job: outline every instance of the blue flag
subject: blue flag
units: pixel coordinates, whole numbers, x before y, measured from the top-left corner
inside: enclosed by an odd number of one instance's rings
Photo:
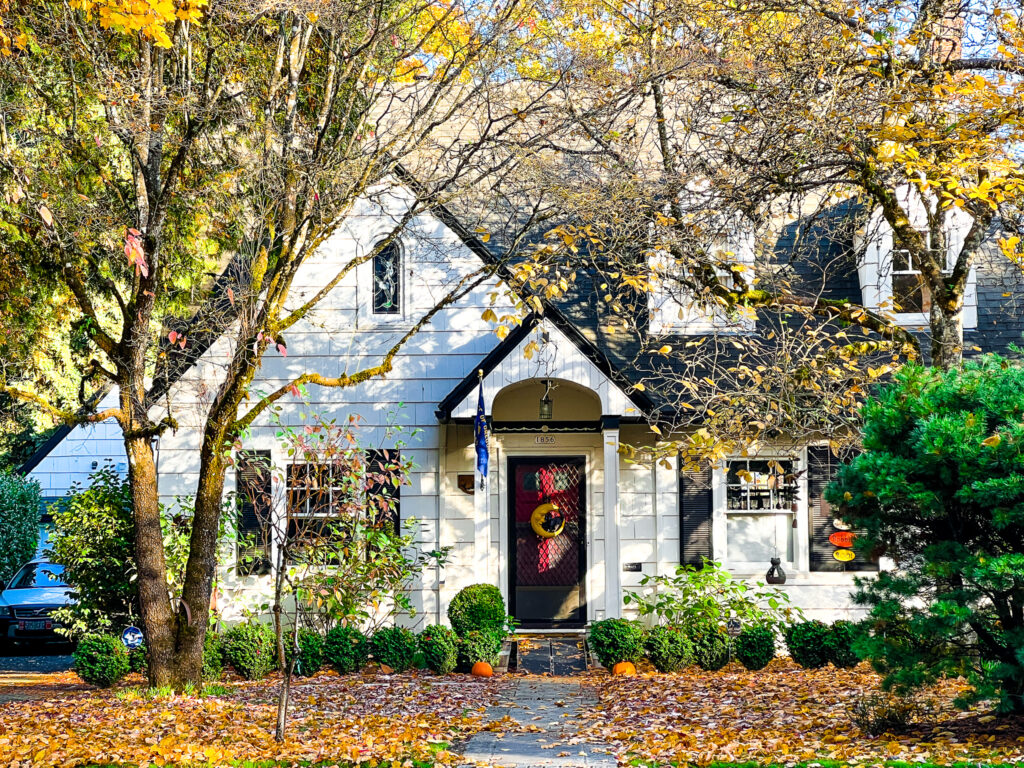
[[[474,430],[477,465],[477,469],[481,477],[480,484],[483,489],[487,477],[489,461],[489,452],[487,438],[487,428],[482,383],[482,379],[480,380],[477,410],[474,422]]]

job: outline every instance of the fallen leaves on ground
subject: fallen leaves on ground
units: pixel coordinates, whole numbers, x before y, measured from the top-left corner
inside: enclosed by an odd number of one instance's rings
[[[761,672],[748,672],[733,664],[718,673],[691,669],[674,675],[643,674],[632,677],[611,677],[604,671],[592,673],[589,684],[598,696],[598,706],[584,713],[575,729],[589,740],[606,741],[615,749],[622,764],[629,756],[659,764],[680,761],[704,765],[713,761],[760,761],[782,763],[828,759],[870,764],[893,760],[949,762],[964,760],[1001,762],[1024,759],[1024,718],[994,718],[984,709],[959,713],[951,704],[962,684],[949,680],[928,693],[936,707],[905,733],[870,736],[861,732],[851,722],[850,709],[855,702],[879,690],[879,678],[864,664],[852,670],[838,670],[830,666],[819,670],[803,670],[787,659],[778,659]]]
[[[423,675],[382,676],[372,675],[340,676],[329,674],[296,682],[286,741],[278,743],[273,739],[278,682],[232,683],[224,696],[150,698],[93,690],[31,701],[15,701],[0,705],[0,765],[43,766],[71,766],[84,763],[128,763],[142,766],[191,763],[221,765],[238,760],[265,760],[349,762],[399,766],[410,759],[431,759],[442,765],[457,760],[443,745],[484,727],[483,711],[494,697],[498,683],[462,676],[435,677]]]

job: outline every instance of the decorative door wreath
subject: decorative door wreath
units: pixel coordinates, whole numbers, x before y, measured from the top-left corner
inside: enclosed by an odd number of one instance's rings
[[[531,514],[530,520],[532,529],[539,537],[547,539],[554,538],[563,532],[565,525],[565,517],[556,504],[546,502],[537,506]]]

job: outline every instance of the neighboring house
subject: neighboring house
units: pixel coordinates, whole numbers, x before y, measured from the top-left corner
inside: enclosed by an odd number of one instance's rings
[[[497,281],[482,286],[440,314],[402,350],[389,376],[342,390],[313,388],[308,406],[295,399],[282,401],[281,419],[295,423],[300,409],[336,416],[361,415],[366,445],[385,449],[386,425],[394,420],[406,429],[404,453],[416,463],[410,483],[395,492],[401,519],[415,519],[423,548],[450,547],[447,566],[428,570],[414,589],[415,623],[444,621],[448,603],[461,588],[476,581],[497,584],[524,628],[571,628],[627,612],[621,597],[646,575],[671,573],[677,565],[715,558],[737,575],[762,578],[774,556],[789,575],[785,588],[808,615],[832,619],[855,614],[849,595],[855,572],[877,570],[877,563],[837,560],[828,537],[838,529],[822,494],[838,463],[820,439],[771,448],[700,472],[680,472],[676,461],[653,466],[628,460],[618,451],[621,443],[642,448],[656,439],[648,420],[679,402],[668,377],[658,381],[658,368],[638,366],[653,337],[683,348],[689,335],[713,332],[715,320],[697,319],[658,293],[645,298],[636,330],[609,334],[600,294],[584,275],[568,294],[498,341],[484,310],[512,310],[492,301]],[[444,209],[415,219],[396,246],[357,268],[287,339],[287,357],[269,352],[253,389],[268,389],[307,369],[334,375],[374,360],[460,275],[496,255]],[[775,257],[805,281],[821,280],[823,262],[833,265],[821,290],[826,297],[875,302],[896,271],[903,290],[914,280],[912,264],[894,270],[883,227],[825,229],[813,220],[782,227]],[[198,429],[225,347],[213,340],[200,362],[170,378],[167,396],[180,426],[162,435],[157,448],[160,494],[165,503],[194,492],[198,478]],[[1024,320],[1005,297],[1019,276],[994,248],[972,276],[968,344],[1002,351],[1021,338]],[[59,496],[107,459],[124,467],[117,428],[103,424],[78,428],[48,445],[28,468],[49,496]],[[368,204],[304,266],[294,285],[298,299],[323,285],[333,266],[371,248],[385,236],[401,211],[378,211]],[[252,428],[226,489],[251,498],[285,498],[268,476],[251,468],[253,451],[285,465],[273,424],[265,417]],[[229,619],[265,596],[270,580],[231,565],[219,575],[220,609]],[[473,421],[481,382],[490,431],[490,469],[485,491],[475,485]],[[541,539],[530,526],[530,513],[545,500],[557,501],[568,520],[559,536]],[[249,502],[241,517],[243,527],[256,528],[260,516]],[[759,331],[752,321],[731,330],[733,340]],[[853,209],[839,205],[830,215],[850,218]],[[922,319],[919,313],[903,319],[912,327]],[[647,383],[643,391],[634,388],[638,376]]]

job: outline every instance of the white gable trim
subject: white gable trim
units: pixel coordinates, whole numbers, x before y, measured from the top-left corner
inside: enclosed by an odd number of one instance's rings
[[[496,395],[507,386],[530,379],[543,378],[562,379],[593,390],[600,399],[603,415],[626,417],[639,417],[643,415],[621,388],[600,370],[568,337],[545,318],[534,327],[483,379],[485,408],[489,411]],[[473,418],[476,413],[478,388],[474,387],[452,411],[451,418]],[[532,343],[536,345],[531,357],[526,357],[526,347]]]

